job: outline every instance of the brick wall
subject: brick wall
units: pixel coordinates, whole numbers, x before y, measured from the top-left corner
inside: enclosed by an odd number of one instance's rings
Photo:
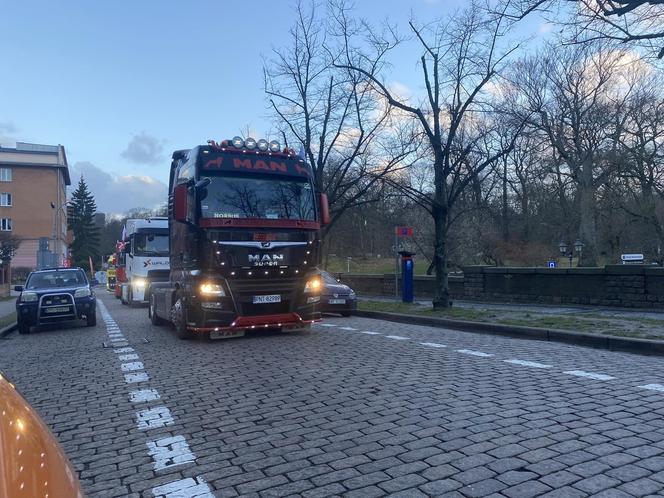
[[[478,266],[465,267],[462,275],[450,275],[450,291],[453,299],[552,304],[572,304],[648,308],[664,308],[664,268],[642,265],[610,265],[603,268],[554,268],[513,268]],[[359,295],[369,296],[373,295],[394,296],[394,274],[366,275],[344,274],[341,280],[354,288]],[[435,282],[433,277],[417,276],[414,281],[415,298],[431,298],[434,293]]]

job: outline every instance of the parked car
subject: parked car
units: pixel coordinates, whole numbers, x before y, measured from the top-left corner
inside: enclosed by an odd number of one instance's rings
[[[25,286],[14,286],[15,290],[21,293],[16,302],[18,333],[25,334],[29,333],[32,326],[36,326],[84,319],[88,327],[96,326],[96,298],[84,271],[79,268],[56,268],[44,270],[34,271],[28,275]]]
[[[0,371],[0,453],[2,460],[0,467],[0,496],[16,498],[47,497],[68,497],[75,498],[83,496],[76,473],[55,438],[36,412],[16,390],[13,384]]]
[[[321,274],[323,285],[321,293],[321,304],[320,308],[322,312],[340,313],[343,316],[350,316],[353,311],[357,309],[357,301],[355,292],[348,286],[342,283],[336,278],[326,271],[322,271]]]

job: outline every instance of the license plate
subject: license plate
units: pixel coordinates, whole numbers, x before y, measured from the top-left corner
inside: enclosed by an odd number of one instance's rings
[[[339,304],[346,304],[346,300],[344,299],[329,299],[329,304],[334,304],[332,305]]]
[[[278,303],[282,302],[281,301],[281,296],[279,295],[259,295],[257,296],[253,296],[253,304]]]
[[[46,308],[45,311],[47,314],[56,313],[62,313],[67,312],[69,311],[69,307],[53,307],[51,308]]]
[[[230,338],[241,337],[245,335],[245,330],[228,330],[224,331],[210,331],[210,339],[223,339]]]

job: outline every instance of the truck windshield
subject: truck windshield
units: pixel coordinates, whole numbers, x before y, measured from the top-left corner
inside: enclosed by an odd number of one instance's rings
[[[167,234],[142,233],[138,233],[134,235],[134,239],[132,247],[134,256],[169,256],[169,242]]]
[[[206,218],[248,218],[271,219],[307,220],[315,220],[314,199],[313,190],[310,183],[306,180],[292,180],[220,176],[213,176],[210,183],[207,187],[207,194],[201,201],[201,217]]]

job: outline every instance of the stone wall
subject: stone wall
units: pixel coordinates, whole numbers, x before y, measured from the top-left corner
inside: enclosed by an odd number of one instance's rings
[[[664,268],[644,265],[612,265],[602,268],[516,268],[477,266],[465,267],[462,275],[450,275],[450,291],[453,299],[552,304],[573,304],[649,308],[664,308]],[[362,295],[394,296],[394,274],[366,275],[344,274],[340,278]],[[434,295],[435,277],[417,276],[414,282],[415,298],[430,298]]]

